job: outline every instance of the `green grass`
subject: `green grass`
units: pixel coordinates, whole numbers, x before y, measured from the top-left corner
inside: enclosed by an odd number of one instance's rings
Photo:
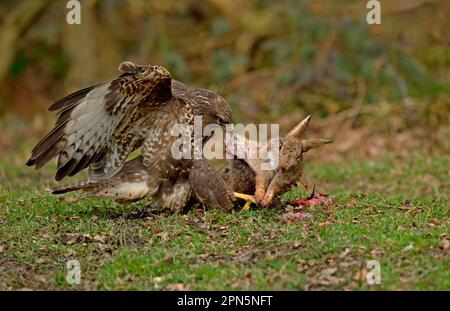
[[[217,290],[245,289],[262,290],[330,289],[393,290],[399,289],[418,290],[450,290],[450,283],[448,238],[449,230],[449,156],[437,155],[402,157],[394,155],[371,161],[337,161],[324,164],[307,159],[304,181],[315,185],[320,192],[329,193],[333,204],[304,208],[312,217],[309,221],[283,222],[284,209],[267,209],[253,208],[249,213],[193,210],[183,215],[164,212],[139,214],[149,202],[123,206],[107,200],[86,199],[76,194],[59,197],[47,195],[44,189],[52,178],[52,167],[39,172],[4,161],[0,163],[0,289],[131,289],[144,290],[172,289]],[[378,259],[381,265],[381,285],[368,286],[366,281],[367,260]],[[81,285],[68,285],[65,279],[67,271],[66,262],[73,259],[79,260],[81,268]],[[306,191],[298,187],[283,197],[287,201],[307,195]]]

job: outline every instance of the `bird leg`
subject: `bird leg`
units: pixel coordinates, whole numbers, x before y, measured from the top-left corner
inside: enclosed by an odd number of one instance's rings
[[[242,207],[242,211],[246,211],[245,212],[249,211],[251,203],[255,203],[256,205],[256,201],[254,197],[255,196],[240,193],[236,192],[234,192],[234,196],[237,198],[245,200],[246,202],[243,208]]]

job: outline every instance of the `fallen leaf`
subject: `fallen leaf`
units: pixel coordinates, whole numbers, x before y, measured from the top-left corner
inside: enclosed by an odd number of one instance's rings
[[[106,237],[104,236],[96,235],[93,237],[93,241],[101,243],[105,243],[106,239]]]
[[[229,226],[220,226],[216,229],[219,229],[217,230],[223,233],[227,233],[229,228],[227,227]]]
[[[348,205],[346,206],[352,207],[356,205],[356,200],[357,199],[353,198],[345,204]]]
[[[312,215],[308,213],[301,211],[299,212],[289,212],[285,213],[282,217],[282,221],[286,223],[290,223],[296,221],[306,221],[311,219],[312,217]]]
[[[35,275],[34,278],[36,281],[43,283],[46,283],[48,280],[47,276],[39,274],[37,275]]]
[[[322,222],[317,225],[320,227],[322,227],[331,225],[331,222],[329,221],[324,221],[326,222]]]
[[[295,241],[293,245],[293,248],[296,249],[298,248],[303,244],[302,241]]]
[[[404,247],[402,251],[405,251],[403,252],[408,251],[409,251],[413,249],[414,247],[414,245],[412,244],[407,245],[409,246]]]
[[[293,212],[294,208],[292,205],[288,204],[285,208],[285,212]]]
[[[445,239],[442,239],[441,243],[444,250],[448,250],[450,247],[450,241],[448,239],[444,238]]]
[[[164,277],[154,277],[153,280],[155,284],[161,283],[164,279]]]
[[[168,242],[170,239],[169,234],[166,232],[162,232],[158,234],[155,236],[159,236],[160,237],[162,242]]]
[[[340,258],[344,258],[345,257],[349,254],[351,253],[351,249],[350,248],[346,248],[339,256]]]
[[[327,276],[334,274],[337,270],[337,268],[327,268],[325,269],[320,272],[322,274],[320,275]]]
[[[189,289],[183,284],[181,283],[175,283],[173,284],[168,284],[164,289],[168,291],[185,291]]]

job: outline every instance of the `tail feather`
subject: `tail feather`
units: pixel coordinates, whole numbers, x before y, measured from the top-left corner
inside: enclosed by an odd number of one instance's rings
[[[54,194],[63,194],[65,193],[79,190],[92,187],[95,182],[89,181],[85,181],[74,184],[66,185],[52,189],[51,188],[51,193]]]

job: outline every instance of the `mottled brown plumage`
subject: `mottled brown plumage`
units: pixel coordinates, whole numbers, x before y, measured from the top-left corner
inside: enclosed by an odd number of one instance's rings
[[[124,73],[113,81],[104,83],[78,91],[58,101],[49,108],[50,111],[60,111],[55,127],[33,150],[27,165],[41,167],[54,157],[58,157],[56,180],[60,180],[67,176],[73,176],[88,166],[91,179],[104,179],[117,173],[130,153],[145,144],[146,148],[143,157],[150,161],[170,134],[169,129],[176,123],[191,124],[194,114],[204,115],[210,121],[214,121],[215,116],[223,122],[230,122],[231,114],[228,105],[219,106],[226,100],[207,90],[183,90],[183,84],[176,82],[175,92],[171,91],[172,78],[166,68],[159,66],[141,66],[126,61],[118,68]],[[199,103],[197,111],[191,106],[197,101],[196,97],[203,101],[205,97],[212,104],[205,109]],[[215,103],[211,98],[216,99]]]
[[[190,174],[190,182],[193,188],[193,198],[198,201],[206,207],[210,209],[223,209],[229,211],[233,209],[236,199],[234,195],[233,190],[223,177],[211,164],[207,159],[200,159],[195,161]]]
[[[141,66],[125,61],[118,69],[124,73],[112,82],[103,83],[74,93],[58,101],[50,107],[50,111],[59,110],[59,116],[55,127],[33,150],[27,165],[41,167],[54,157],[58,157],[56,180],[60,180],[67,176],[72,176],[89,166],[89,180],[80,184],[66,186],[55,190],[54,193],[62,193],[75,190],[83,190],[93,196],[112,198],[122,201],[135,201],[147,196],[167,208],[178,210],[184,206],[189,198],[192,190],[189,180],[190,171],[194,163],[188,159],[177,159],[173,157],[171,148],[176,140],[183,134],[193,136],[190,128],[196,115],[203,117],[203,127],[211,123],[221,125],[231,123],[231,112],[228,104],[223,97],[204,89],[188,90],[182,83],[172,79],[166,68],[159,66]],[[125,163],[129,154],[139,148],[141,156]],[[185,125],[183,132],[174,135],[174,129],[180,125]]]

